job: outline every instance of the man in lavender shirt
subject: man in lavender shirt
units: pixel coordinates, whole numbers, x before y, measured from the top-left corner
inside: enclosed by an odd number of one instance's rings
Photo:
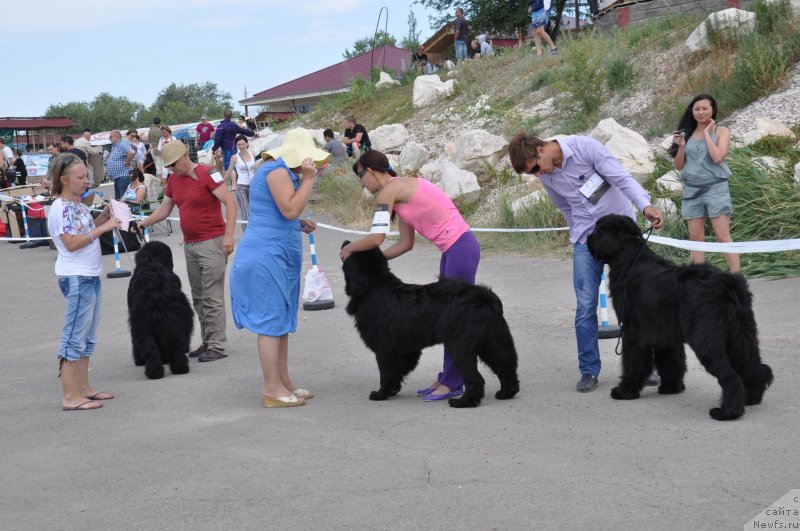
[[[587,238],[593,231],[597,220],[608,214],[622,214],[635,219],[633,206],[647,218],[656,230],[663,225],[663,214],[651,205],[649,195],[598,140],[584,136],[570,136],[550,141],[545,141],[521,132],[510,141],[509,154],[514,171],[536,174],[554,203],[563,214],[569,226],[570,240],[573,245],[573,282],[577,302],[575,325],[581,378],[577,386],[578,392],[590,392],[596,387],[601,366],[598,339],[597,307],[599,287],[603,265],[592,257],[586,245]]]

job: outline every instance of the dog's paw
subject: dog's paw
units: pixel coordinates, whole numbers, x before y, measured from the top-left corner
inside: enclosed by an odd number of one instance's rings
[[[716,420],[720,421],[733,420],[737,419],[744,414],[744,408],[725,409],[721,408],[712,408],[709,412],[710,416]]]
[[[382,401],[387,399],[388,397],[386,394],[379,391],[372,391],[369,396],[369,399],[373,401]]]
[[[662,383],[658,388],[658,393],[667,395],[674,394],[679,394],[685,390],[685,386],[683,382],[667,384],[669,383]]]
[[[151,367],[147,367],[145,370],[145,374],[147,378],[152,380],[156,379],[160,379],[164,377],[164,370],[163,365],[159,364],[159,365]]]
[[[495,398],[499,400],[506,400],[512,398],[518,393],[519,389],[504,389],[502,388],[495,393]]]
[[[611,394],[611,398],[618,400],[633,400],[639,398],[639,391],[631,389],[627,389],[619,386],[612,389]]]
[[[170,369],[172,374],[176,374],[176,375],[189,373],[190,369],[188,361],[181,361],[181,362],[170,364]]]
[[[477,407],[480,403],[480,399],[476,399],[464,398],[463,396],[460,398],[452,398],[448,400],[450,407],[457,408],[472,408]]]

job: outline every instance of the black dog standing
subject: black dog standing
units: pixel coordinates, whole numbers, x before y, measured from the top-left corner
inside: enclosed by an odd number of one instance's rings
[[[706,370],[716,377],[722,389],[721,405],[709,411],[715,420],[731,420],[743,416],[746,405],[759,404],[773,377],[771,368],[761,362],[756,324],[752,308],[752,296],[743,275],[726,273],[709,264],[677,265],[660,257],[648,248],[640,230],[633,220],[625,216],[611,215],[600,219],[588,241],[589,250],[596,259],[610,266],[610,290],[615,310],[622,327],[622,375],[619,385],[611,391],[612,398],[620,400],[636,399],[655,363],[662,382],[657,391],[662,394],[677,394],[685,389],[683,381],[686,370],[684,343],[688,343]]]
[[[448,279],[425,285],[406,284],[390,272],[387,260],[379,247],[368,251],[356,252],[344,261],[345,290],[350,299],[345,311],[354,317],[356,327],[364,343],[375,353],[380,373],[380,388],[369,395],[370,400],[384,400],[399,393],[404,379],[417,365],[423,348],[443,343],[453,356],[457,368],[465,382],[465,392],[461,397],[448,399],[451,407],[477,407],[484,396],[485,381],[478,370],[477,361],[481,360],[499,377],[501,388],[494,396],[501,400],[512,398],[520,391],[517,370],[518,359],[513,340],[503,313],[501,300],[488,288]]]
[[[194,313],[186,295],[182,292],[180,279],[173,271],[173,263],[171,249],[163,242],[153,241],[145,245],[137,252],[135,260],[136,266],[130,282],[127,295],[134,362],[136,366],[145,366],[145,375],[150,379],[159,379],[164,377],[164,364],[169,364],[172,374],[185,374],[189,372],[189,360],[187,355],[194,324]]]

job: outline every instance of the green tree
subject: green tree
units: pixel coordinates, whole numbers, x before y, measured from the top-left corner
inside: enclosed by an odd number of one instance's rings
[[[376,49],[385,46],[397,46],[397,41],[395,37],[388,33],[380,29],[375,36],[369,36],[355,41],[352,52],[347,48],[342,56],[346,59],[349,59],[370,51],[374,48]]]
[[[490,32],[495,33],[516,34],[519,29],[527,27],[530,23],[530,19],[527,9],[529,4],[529,0],[415,0],[415,3],[432,9],[439,12],[439,16],[430,16],[431,29],[437,30],[445,24],[453,21],[455,17],[454,12],[456,7],[462,8],[469,23],[470,31],[470,38],[481,33]]]
[[[71,102],[64,104],[55,104],[48,107],[45,113],[46,117],[65,116],[75,121],[75,130],[81,130],[87,127],[94,131],[104,131],[114,129],[125,129],[135,126],[140,115],[146,111],[146,107],[140,103],[132,101],[125,97],[116,97],[103,91],[91,102]]]
[[[401,39],[401,47],[406,49],[415,54],[420,44],[419,40],[421,32],[417,30],[417,20],[413,11],[409,11],[408,24],[409,30],[408,35]]]
[[[178,85],[172,83],[161,91],[147,113],[143,114],[140,126],[148,125],[154,116],[160,116],[162,123],[175,124],[199,121],[201,115],[207,115],[210,119],[221,118],[224,110],[233,108],[233,102],[231,94],[220,90],[216,83],[210,82],[199,84]]]

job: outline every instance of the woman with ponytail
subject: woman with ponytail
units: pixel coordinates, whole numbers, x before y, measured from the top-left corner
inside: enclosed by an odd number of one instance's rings
[[[343,261],[352,253],[379,247],[384,241],[389,229],[389,221],[394,213],[399,219],[400,239],[383,251],[387,259],[391,260],[413,249],[416,232],[432,242],[442,253],[439,272],[440,278],[458,279],[474,285],[480,257],[480,246],[468,225],[450,198],[434,184],[422,178],[398,177],[384,154],[373,149],[363,154],[353,166],[353,170],[368,191],[378,195],[375,215],[369,235],[342,248],[340,255]],[[431,385],[416,392],[426,401],[437,401],[463,395],[463,380],[456,368],[453,360],[445,348],[443,370]]]

